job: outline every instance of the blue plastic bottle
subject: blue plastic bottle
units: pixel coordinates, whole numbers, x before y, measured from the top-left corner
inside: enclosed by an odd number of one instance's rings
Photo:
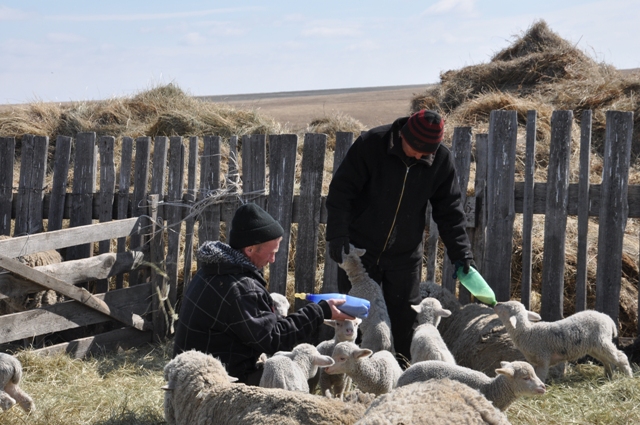
[[[497,303],[494,292],[484,279],[479,272],[472,267],[469,267],[469,274],[464,274],[463,267],[459,267],[457,271],[457,276],[462,285],[466,287],[473,296],[482,302],[491,306],[493,306]]]
[[[346,299],[345,303],[336,307],[341,311],[346,314],[359,318],[366,318],[370,307],[370,303],[368,300],[344,294],[338,293],[311,294],[309,293],[296,293],[294,297],[301,299],[305,299],[312,302],[317,303],[322,300],[337,299]]]

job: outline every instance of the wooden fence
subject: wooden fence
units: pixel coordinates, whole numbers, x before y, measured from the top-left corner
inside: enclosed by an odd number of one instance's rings
[[[328,138],[323,134],[306,134],[300,148],[297,135],[249,135],[223,141],[221,137],[125,137],[120,140],[120,157],[115,158],[115,138],[80,132],[74,139],[59,135],[52,150],[47,137],[26,135],[21,140],[19,182],[14,179],[15,138],[0,138],[0,234],[21,236],[135,217],[149,217],[143,231],[117,237],[117,248],[112,248],[109,233],[98,244],[97,254],[146,248],[147,260],[155,264],[151,272],[139,268],[129,273],[127,282],[120,273],[109,288],[107,279],[100,279],[91,286],[92,293],[103,294],[152,282],[156,287],[152,308],[175,307],[180,287],[189,283],[194,267],[193,250],[203,241],[221,238],[238,203],[249,201],[262,205],[285,229],[284,241],[269,271],[269,290],[286,294],[287,278],[292,271],[297,292],[313,292],[317,286],[318,246],[326,216],[323,187]],[[515,284],[521,284],[520,300],[528,307],[531,302],[533,214],[545,214],[541,314],[544,320],[556,320],[564,316],[563,302],[567,216],[575,215],[578,221],[578,241],[576,311],[587,309],[587,234],[590,217],[599,217],[598,253],[596,283],[596,308],[618,319],[623,241],[627,219],[640,217],[640,186],[628,185],[633,121],[633,113],[608,111],[602,183],[590,185],[591,111],[584,111],[580,121],[580,182],[569,184],[569,164],[573,111],[554,111],[551,120],[551,143],[546,182],[534,182],[537,112],[527,114],[525,180],[516,182],[515,173],[518,119],[516,111],[492,111],[488,134],[473,134],[470,127],[455,128],[451,144],[461,188],[468,185],[472,152],[475,157],[474,197],[463,194],[476,264],[501,301],[509,299]],[[437,265],[437,228],[432,220],[425,238],[427,280],[433,280],[440,266],[443,286],[456,290],[449,261]],[[522,282],[513,282],[511,274],[515,214],[522,214]],[[324,292],[336,292],[336,264],[326,256],[321,286]],[[355,137],[350,133],[337,133],[334,154],[334,169],[338,166]],[[91,242],[66,247],[64,261],[86,258],[94,254]],[[469,292],[459,287],[459,297],[464,303],[470,300]],[[171,333],[169,320],[163,328],[154,324],[157,333]],[[5,316],[0,316],[0,329],[6,326]],[[0,299],[9,290],[0,285]]]

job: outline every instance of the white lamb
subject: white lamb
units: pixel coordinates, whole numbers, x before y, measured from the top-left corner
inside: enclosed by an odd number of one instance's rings
[[[279,388],[309,393],[309,387],[308,380],[317,374],[318,367],[326,367],[334,364],[332,357],[320,354],[315,346],[307,343],[302,343],[293,348],[292,352],[280,351],[275,353],[272,357],[267,359],[264,363],[264,370],[259,385],[266,388]]]
[[[282,316],[287,316],[290,306],[290,304],[286,296],[276,292],[272,292],[270,295],[274,302],[276,308],[276,312],[277,312]]]
[[[536,373],[542,381],[546,379],[549,367],[564,361],[574,361],[589,355],[603,363],[605,371],[607,377],[612,377],[613,365],[628,376],[632,376],[632,371],[626,356],[622,351],[618,350],[612,340],[617,336],[618,332],[615,323],[608,315],[592,310],[587,310],[576,313],[569,317],[553,322],[538,322],[542,318],[536,313],[527,311],[523,304],[517,301],[499,302],[493,309],[504,325],[515,346],[521,351],[527,360],[534,366]]]
[[[363,348],[368,348],[375,352],[385,350],[395,354],[393,339],[391,331],[391,325],[387,308],[382,289],[379,284],[370,278],[361,262],[360,258],[366,251],[350,245],[349,255],[343,252],[342,258],[343,262],[338,264],[346,273],[352,285],[349,295],[365,299],[370,302],[370,308],[367,316],[360,326],[362,334],[362,339],[359,345]]]
[[[402,371],[395,357],[391,352],[384,350],[373,353],[371,349],[362,349],[352,342],[340,342],[335,346],[332,357],[336,364],[325,368],[324,372],[328,374],[336,374],[343,373],[349,376],[356,387],[366,393],[372,393],[377,395],[386,393],[395,388]]]
[[[496,370],[496,376],[492,378],[481,372],[468,368],[436,360],[430,360],[414,364],[405,370],[398,380],[398,387],[429,380],[447,378],[461,382],[479,391],[498,408],[503,411],[507,409],[509,405],[519,397],[525,395],[543,395],[546,391],[546,387],[536,374],[533,367],[529,363],[520,361],[510,362],[502,362],[502,367]]]
[[[30,412],[35,410],[35,405],[31,397],[19,387],[19,383],[22,378],[22,366],[19,360],[15,357],[6,353],[0,353],[0,408],[6,411],[18,403],[23,410]]]
[[[181,353],[169,362],[164,369],[164,377],[167,383],[164,387],[164,416],[168,425],[300,425],[353,424],[361,418],[366,408],[371,402],[369,395],[360,394],[352,401],[347,402],[314,395],[274,388],[264,388],[229,382],[230,378],[220,361],[205,353],[192,350]]]
[[[336,344],[340,342],[347,341],[355,342],[358,334],[358,328],[363,319],[357,318],[354,320],[324,320],[325,324],[334,328],[334,338],[329,340],[323,341],[316,346],[320,354],[331,356]],[[324,373],[324,369],[319,368],[317,375],[309,381],[310,390],[313,394],[316,384],[319,382],[322,394],[342,398],[349,383],[348,377],[344,374],[329,375]]]
[[[456,363],[454,358],[449,350],[437,328],[442,317],[450,317],[451,311],[443,308],[440,302],[435,298],[428,297],[423,299],[420,304],[411,306],[417,313],[417,320],[419,325],[414,331],[410,348],[411,360],[412,364],[426,360],[440,360],[454,364]]]

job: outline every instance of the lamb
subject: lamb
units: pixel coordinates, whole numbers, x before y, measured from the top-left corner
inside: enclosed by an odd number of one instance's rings
[[[270,293],[271,297],[273,300],[276,308],[276,312],[283,316],[287,316],[290,308],[290,304],[286,296],[276,292],[272,292],[274,293]]]
[[[345,341],[337,344],[334,349],[332,357],[336,364],[325,368],[324,372],[331,375],[334,374],[344,373],[352,379],[354,385],[358,387],[361,391],[378,395],[387,393],[396,387],[396,382],[403,372],[394,356],[391,352],[384,350],[373,353],[371,349],[362,349],[352,342]]]
[[[438,330],[437,327],[442,317],[450,317],[451,311],[444,309],[439,301],[434,298],[429,297],[423,299],[420,304],[410,306],[418,313],[417,320],[419,324],[414,331],[410,348],[411,360],[412,364],[426,360],[440,360],[454,364],[456,363],[453,356],[447,347]]]
[[[370,278],[361,262],[360,257],[367,251],[350,245],[349,254],[343,253],[343,262],[338,264],[346,273],[352,285],[349,295],[365,299],[370,302],[370,308],[367,316],[360,326],[362,333],[361,347],[370,349],[375,352],[385,350],[395,354],[393,339],[391,332],[391,325],[387,308],[383,293],[379,284]]]
[[[362,321],[359,317],[354,320],[324,320],[325,324],[334,328],[334,339],[323,341],[317,345],[318,352],[323,355],[331,356],[336,344],[340,342],[347,341],[355,342],[358,332],[358,328]],[[321,394],[342,398],[346,389],[349,384],[349,378],[344,374],[327,375],[320,367],[316,376],[309,381],[310,392],[314,392],[317,384],[320,383]]]
[[[334,364],[332,357],[320,354],[315,346],[307,343],[302,343],[293,348],[291,352],[280,351],[275,353],[272,357],[267,359],[264,363],[264,370],[259,385],[265,388],[278,388],[309,393],[309,387],[308,380],[318,372],[318,367],[326,367]]]
[[[520,361],[510,362],[502,362],[501,367],[495,371],[497,375],[492,378],[481,372],[468,368],[436,360],[430,360],[414,364],[405,370],[398,380],[398,387],[422,381],[447,378],[461,382],[479,391],[499,409],[503,411],[507,409],[511,403],[521,396],[526,395],[543,395],[546,391],[546,387],[536,374],[533,367],[529,363]]]
[[[505,425],[510,423],[504,413],[493,406],[480,392],[454,380],[444,379],[425,382],[418,382],[397,388],[389,394],[385,394],[376,398],[356,425],[393,425],[397,424],[412,425],[424,424],[437,425],[457,425],[480,424]]]
[[[0,353],[0,408],[5,411],[9,409],[18,403],[22,409],[27,412],[31,412],[35,410],[35,405],[33,399],[18,386],[22,378],[22,366],[19,360],[15,357],[6,353]]]
[[[216,424],[245,425],[353,424],[361,417],[371,401],[371,397],[360,394],[353,401],[345,402],[314,395],[273,388],[264,388],[231,383],[230,378],[220,361],[205,353],[192,350],[181,353],[169,362],[164,369],[164,377],[167,383],[164,387],[164,415],[168,425],[212,425]]]
[[[626,356],[622,351],[618,350],[612,340],[617,337],[618,331],[615,323],[608,315],[592,310],[587,310],[576,313],[564,319],[553,322],[538,322],[542,318],[536,313],[527,311],[523,304],[517,301],[499,302],[494,309],[509,334],[515,345],[535,368],[536,373],[542,381],[546,379],[549,367],[564,361],[574,361],[589,355],[603,363],[606,376],[612,377],[613,365],[628,376],[632,376],[632,371]]]

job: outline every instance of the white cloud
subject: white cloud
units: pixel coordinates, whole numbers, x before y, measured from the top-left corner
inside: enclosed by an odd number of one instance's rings
[[[17,9],[13,9],[5,6],[0,6],[0,21],[16,21],[23,20],[27,19],[29,15],[27,13]]]
[[[70,33],[48,33],[46,36],[47,40],[56,43],[77,43],[84,42],[86,39],[83,37],[76,34]]]
[[[475,12],[475,6],[476,0],[440,0],[435,4],[429,7],[425,12],[425,14],[430,13],[441,14],[453,11],[456,11],[466,13],[471,13]]]
[[[181,44],[193,46],[200,45],[202,45],[206,43],[207,39],[199,33],[197,32],[190,32],[183,36],[180,40]]]
[[[361,35],[360,31],[353,28],[345,27],[316,26],[302,31],[302,35],[309,37],[353,37]]]
[[[239,12],[257,11],[261,9],[254,6],[250,8],[230,8],[203,10],[186,12],[137,14],[129,14],[109,15],[105,14],[99,15],[55,15],[47,17],[48,20],[60,21],[83,22],[92,22],[99,21],[103,22],[110,21],[148,21],[190,18],[198,18],[209,15]]]

